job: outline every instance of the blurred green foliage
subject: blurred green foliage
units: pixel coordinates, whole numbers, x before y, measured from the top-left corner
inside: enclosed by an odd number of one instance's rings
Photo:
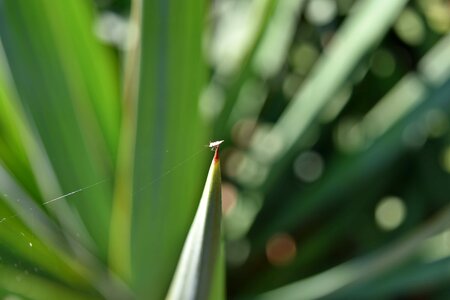
[[[448,271],[450,215],[447,184],[450,178],[450,1],[444,0],[289,0],[143,1],[107,0],[29,1],[0,0],[0,296],[16,295],[28,299],[163,299],[168,289],[200,195],[210,154],[204,146],[210,140],[224,139],[222,166],[223,229],[225,244],[227,298],[288,299],[446,299],[450,296]]]

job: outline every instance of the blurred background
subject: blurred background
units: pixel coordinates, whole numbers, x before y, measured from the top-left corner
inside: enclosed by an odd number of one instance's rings
[[[211,155],[204,146],[211,140],[225,140],[222,150],[222,192],[226,266],[226,299],[450,299],[450,0],[221,0],[184,3],[108,0],[55,2],[39,0],[29,2],[0,0],[0,189],[2,193],[0,229],[0,271],[7,275],[0,282],[3,299],[44,298],[48,292],[65,297],[137,298],[163,299],[200,194]],[[60,201],[53,199],[74,192]],[[24,282],[41,288],[23,287]]]

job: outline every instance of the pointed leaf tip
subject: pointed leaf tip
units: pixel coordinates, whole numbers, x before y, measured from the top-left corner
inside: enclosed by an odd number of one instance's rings
[[[214,161],[217,163],[218,162],[220,158],[219,157],[219,147],[218,145],[215,149]]]
[[[214,162],[218,162],[219,160],[219,150],[220,144],[221,144],[225,141],[223,140],[217,140],[219,141],[210,142],[209,145],[210,148],[215,151],[214,160]]]
[[[198,300],[209,299],[210,294],[216,267],[219,263],[218,259],[219,247],[221,239],[221,182],[219,152],[219,146],[222,141],[213,142],[209,145],[215,152],[208,174],[204,189],[197,211],[186,239],[166,299],[175,300]]]

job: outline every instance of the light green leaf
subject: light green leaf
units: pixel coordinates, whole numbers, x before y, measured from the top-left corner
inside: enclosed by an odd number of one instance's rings
[[[267,137],[254,142],[253,147],[254,152],[265,165],[282,158],[289,152],[297,149],[299,141],[303,136],[306,130],[332,98],[335,93],[339,92],[347,79],[367,52],[376,45],[390,27],[408,0],[366,0],[358,3],[353,12],[335,35],[311,73],[307,78],[293,100],[280,117]],[[271,178],[277,176],[278,172],[271,172]]]
[[[287,203],[273,219],[260,226],[257,239],[259,247],[273,233],[282,230],[289,230],[300,225],[310,216],[316,214],[325,208],[340,201],[348,201],[345,197],[335,197],[339,194],[364,180],[361,174],[374,178],[408,149],[404,139],[405,132],[423,119],[426,112],[433,111],[449,111],[449,105],[448,101],[450,64],[446,61],[440,62],[442,56],[450,50],[450,35],[444,38],[433,48],[427,53],[419,63],[422,72],[408,74],[395,85],[362,120],[357,126],[366,141],[365,149],[350,155],[337,155],[328,163],[328,167],[321,181],[313,185],[309,191],[303,191],[299,194],[293,194],[286,201]],[[434,66],[433,79],[430,72],[426,73],[422,70],[428,70]],[[344,168],[347,171],[338,177]],[[378,116],[378,120],[372,120]],[[302,201],[298,201],[301,197]]]
[[[173,300],[204,299],[208,299],[213,279],[214,269],[217,264],[221,234],[220,230],[221,224],[221,186],[220,163],[218,155],[218,148],[216,148],[216,152],[211,164],[201,199],[194,219],[185,242],[178,264],[167,298]]]
[[[88,1],[74,1],[56,2],[41,0],[33,0],[26,3],[13,1],[1,1],[0,6],[0,35],[20,101],[30,125],[39,138],[56,176],[58,182],[50,182],[41,190],[49,190],[53,187],[61,186],[63,192],[70,192],[110,177],[114,167],[120,116],[118,92],[118,76],[111,52],[100,45],[93,32],[93,8]],[[80,193],[72,204],[76,209],[87,228],[92,238],[90,245],[103,259],[106,255],[110,209],[111,186],[107,184],[103,184],[90,191],[89,195]]]
[[[0,265],[0,283],[1,289],[21,296],[27,299],[43,300],[50,299],[87,300],[101,299],[101,295],[94,293],[85,293],[73,290],[64,285],[51,280],[15,269],[8,266]]]

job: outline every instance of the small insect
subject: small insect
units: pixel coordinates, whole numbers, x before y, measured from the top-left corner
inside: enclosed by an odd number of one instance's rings
[[[212,151],[215,151],[217,147],[218,148],[220,145],[220,144],[224,142],[224,140],[220,140],[218,141],[210,142],[208,146],[210,148],[211,148]]]

